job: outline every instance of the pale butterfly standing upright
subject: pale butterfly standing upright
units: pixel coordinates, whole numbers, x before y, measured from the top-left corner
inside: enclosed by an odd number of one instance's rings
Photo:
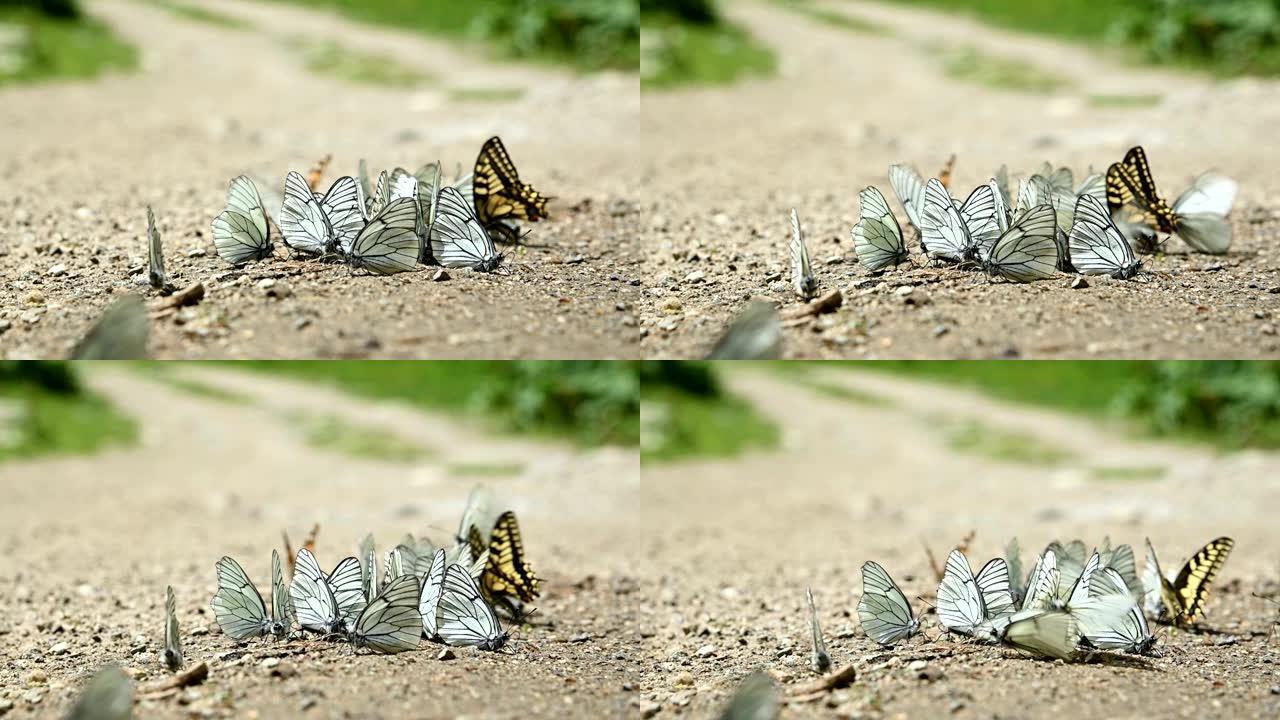
[[[421,245],[422,240],[418,233],[419,214],[416,198],[399,198],[391,202],[369,221],[353,242],[348,257],[349,266],[356,269],[365,269],[375,274],[386,275],[415,270],[422,253]]]
[[[806,587],[806,596],[810,615],[812,643],[813,647],[810,660],[810,669],[817,674],[823,674],[831,669],[831,661],[821,629],[812,592],[810,587]]]
[[[863,593],[857,606],[861,625],[865,633],[879,644],[889,646],[916,633],[919,628],[919,621],[914,616],[907,599],[882,566],[873,561],[867,561],[862,565]]]
[[[1104,205],[1091,195],[1079,196],[1074,213],[1074,222],[1069,237],[1069,246],[1072,263],[1079,272],[1088,275],[1105,275],[1117,279],[1130,279],[1137,275],[1142,263],[1136,259],[1132,247],[1111,218]]]
[[[459,646],[473,646],[492,651],[498,650],[507,642],[508,636],[502,629],[497,617],[492,608],[484,599],[475,581],[464,566],[455,564],[447,567],[439,607],[439,623],[436,631],[447,644]]]
[[[261,197],[254,183],[245,174],[231,180],[228,188],[226,209],[212,221],[212,231],[216,249],[220,257],[233,264],[266,258],[272,253],[272,246],[268,221]]]
[[[278,551],[273,548],[272,555],[272,624],[270,632],[277,637],[284,637],[291,631],[295,618],[288,587],[283,580],[282,569]]]
[[[1238,190],[1238,184],[1230,178],[1213,174],[1204,174],[1196,178],[1190,187],[1175,200],[1173,207],[1175,229],[1179,236],[1194,249],[1204,253],[1219,254],[1226,252],[1231,242],[1231,228],[1225,218],[1229,214]]]
[[[438,639],[439,607],[442,594],[446,567],[445,552],[442,548],[436,550],[431,557],[431,563],[427,573],[423,576],[419,606],[419,611],[421,618],[423,635],[429,639]]]
[[[439,194],[438,212],[430,239],[433,259],[444,267],[455,268],[465,267],[484,272],[492,271],[498,267],[504,257],[497,250],[489,235],[479,223],[472,206],[457,190],[451,187],[444,187]]]
[[[928,254],[928,248],[921,235],[922,229],[925,192],[925,182],[914,169],[906,165],[897,164],[889,166],[888,175],[891,186],[903,207],[910,223],[915,229],[921,241],[921,249],[923,253]]]
[[[173,286],[165,268],[163,257],[160,234],[156,228],[154,215],[151,206],[147,205],[147,227],[149,263],[148,274],[150,286],[154,289],[162,291],[171,291]]]
[[[1111,567],[1104,567],[1089,578],[1088,591],[1090,596],[1122,598],[1125,609],[1118,619],[1107,626],[1085,634],[1091,644],[1101,649],[1117,649],[1136,654],[1149,654],[1156,644],[1156,638],[1151,633],[1142,610],[1136,605],[1121,573]]]
[[[172,586],[166,586],[165,617],[164,648],[161,654],[164,664],[171,672],[175,672],[183,667],[185,663],[181,644],[178,621],[176,615],[176,601]]]
[[[421,637],[422,623],[419,611],[420,589],[416,576],[402,575],[387,583],[378,596],[369,601],[352,623],[348,634],[354,646],[368,648],[380,653],[391,654],[417,649]]]
[[[796,210],[793,207],[790,211],[790,222],[792,239],[789,247],[792,263],[792,284],[795,294],[803,300],[809,300],[816,294],[817,284],[813,274],[799,218]]]
[[[854,248],[860,262],[873,272],[908,261],[908,256],[901,228],[880,191],[873,186],[868,186],[860,192],[860,218],[852,232]]]
[[[217,623],[224,633],[236,640],[242,640],[272,632],[273,621],[267,614],[267,609],[259,592],[238,562],[228,556],[224,556],[215,565],[218,577],[218,588],[211,603]]]

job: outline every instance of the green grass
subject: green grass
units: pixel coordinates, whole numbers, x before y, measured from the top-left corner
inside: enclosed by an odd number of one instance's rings
[[[1005,27],[1060,36],[1076,40],[1102,40],[1113,24],[1122,20],[1143,4],[1143,0],[896,0],[900,4],[930,7],[954,12]]]
[[[230,404],[243,405],[248,405],[254,402],[250,396],[188,378],[173,374],[166,369],[159,363],[146,363],[135,367],[140,371],[144,371],[149,379],[156,380],[195,396]]]
[[[89,392],[55,393],[32,387],[0,385],[0,462],[15,459],[24,459],[53,454],[88,454],[112,447],[127,447],[137,444],[138,432],[133,420],[119,413],[103,399]]]
[[[780,437],[779,429],[771,421],[757,414],[747,402],[729,395],[697,396],[666,388],[642,389],[640,458],[642,463],[702,457],[731,457],[751,449],[772,449],[777,447]]]
[[[836,383],[812,379],[803,375],[792,375],[793,379],[800,384],[830,398],[834,398],[860,405],[871,407],[888,407],[893,405],[887,398],[868,392],[852,388]]]
[[[150,4],[163,9],[185,20],[207,24],[227,29],[244,30],[252,28],[252,24],[241,18],[228,15],[197,6],[169,0],[145,0]]]
[[[1047,94],[1066,87],[1070,84],[1065,78],[1024,62],[1002,58],[984,53],[972,47],[941,49],[937,54],[946,76],[962,81],[994,88],[1028,93]]]
[[[456,477],[509,477],[518,475],[524,470],[524,465],[519,463],[452,463],[445,466],[449,474]]]
[[[642,18],[641,47],[641,89],[671,88],[686,85],[726,85],[747,77],[772,75],[776,70],[776,59],[772,51],[752,38],[744,29],[726,22],[705,25],[681,23],[663,14],[647,14]]]
[[[508,102],[518,100],[524,96],[526,91],[522,88],[452,88],[448,91],[450,99],[456,102]]]
[[[331,77],[352,84],[399,88],[411,88],[433,83],[435,78],[421,70],[402,64],[395,58],[387,55],[363,52],[328,41],[315,41],[302,37],[292,37],[287,44],[301,56],[308,70],[317,74]]]
[[[1166,474],[1168,469],[1163,466],[1157,466],[1111,467],[1101,466],[1090,469],[1090,475],[1095,480],[1109,482],[1138,482],[1159,480]]]
[[[881,35],[891,35],[893,31],[886,27],[845,12],[832,11],[825,8],[814,6],[810,0],[770,0],[773,4],[796,13],[806,16],[823,23],[841,29],[857,33]]]
[[[290,423],[302,429],[304,439],[310,446],[359,458],[398,463],[410,463],[430,457],[433,453],[421,445],[401,438],[385,428],[354,423],[335,416],[317,416],[301,413],[295,413],[288,416]]]
[[[1109,95],[1104,94],[1094,94],[1088,96],[1087,101],[1091,107],[1126,109],[1137,109],[1153,107],[1158,105],[1163,101],[1163,96],[1158,94]]]
[[[138,54],[135,48],[115,37],[104,23],[88,16],[75,20],[52,19],[31,11],[0,7],[0,27],[3,31],[0,40],[0,86],[58,79],[89,79],[114,71],[132,71],[138,66]]]
[[[941,431],[949,448],[954,451],[1003,462],[1045,467],[1061,465],[1074,459],[1072,454],[1055,446],[1048,444],[1033,436],[993,426],[970,419],[932,418],[929,425]]]

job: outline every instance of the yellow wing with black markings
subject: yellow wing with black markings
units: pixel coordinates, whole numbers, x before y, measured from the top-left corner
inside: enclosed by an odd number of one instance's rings
[[[517,170],[499,137],[493,136],[483,145],[475,163],[473,180],[474,206],[479,220],[486,229],[492,224],[507,219],[534,221],[547,217],[546,205],[549,199],[538,192],[531,184],[521,181]]]
[[[1169,619],[1179,627],[1190,627],[1199,617],[1209,596],[1210,585],[1226,561],[1234,545],[1234,541],[1227,537],[1220,537],[1211,541],[1191,557],[1172,582],[1161,574],[1161,596]]]
[[[1106,193],[1109,211],[1114,215],[1118,210],[1128,207],[1138,210],[1138,217],[1128,219],[1135,222],[1142,222],[1165,233],[1174,233],[1175,219],[1173,210],[1158,192],[1143,147],[1137,146],[1127,152],[1122,162],[1112,164],[1108,169],[1106,180]]]
[[[513,511],[505,511],[498,519],[492,531],[489,546],[489,560],[481,578],[481,588],[489,598],[504,595],[517,598],[522,602],[530,602],[538,596],[539,579],[529,565],[525,557],[519,526]]]

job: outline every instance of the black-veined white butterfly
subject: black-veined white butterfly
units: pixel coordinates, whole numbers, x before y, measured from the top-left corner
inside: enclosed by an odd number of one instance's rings
[[[486,272],[496,269],[504,257],[497,251],[493,241],[477,219],[473,208],[455,188],[445,187],[440,191],[436,220],[431,230],[430,244],[434,260],[443,266],[453,268],[464,267]]]
[[[817,283],[814,277],[797,212],[793,207],[790,212],[790,221],[792,236],[790,247],[790,252],[792,263],[792,284],[795,295],[804,300],[810,300],[817,292]]]
[[[304,178],[298,172],[290,172],[286,177],[284,189],[285,198],[281,213],[281,233],[286,245],[295,250],[313,255],[350,252],[353,242],[365,225],[360,209],[356,181],[348,176],[339,178],[324,195],[318,196],[312,193]]]
[[[473,646],[492,651],[498,650],[506,643],[508,636],[502,629],[494,610],[482,596],[479,588],[465,566],[454,564],[446,569],[439,607],[439,618],[437,633],[445,643],[457,646]]]
[[[295,571],[290,590],[299,623],[303,628],[327,634],[350,628],[367,603],[364,591],[359,561],[353,557],[344,558],[326,577],[312,553],[305,548],[298,550],[295,563]]]
[[[212,231],[216,249],[220,257],[233,264],[266,258],[272,253],[272,246],[268,222],[261,197],[253,181],[242,174],[231,181],[228,187],[226,209],[212,221]]]
[[[1072,263],[1079,272],[1089,275],[1106,275],[1116,279],[1129,279],[1138,274],[1142,263],[1137,259],[1129,242],[1112,220],[1104,205],[1091,195],[1079,196],[1074,213],[1074,220],[1069,237],[1069,246]]]
[[[225,555],[216,564],[218,587],[211,604],[217,623],[224,633],[236,640],[242,640],[272,632],[273,620],[268,616],[266,607],[260,594],[237,561]]]
[[[171,672],[175,672],[183,667],[185,663],[181,645],[179,627],[176,615],[176,601],[172,586],[166,586],[164,647],[161,654],[163,663]]]
[[[930,257],[955,261],[974,260],[985,256],[987,251],[1001,234],[994,191],[990,184],[978,186],[958,209],[948,192],[937,179],[933,178],[926,183],[921,231],[922,243],[927,244]]]
[[[371,534],[367,534],[359,543],[357,556],[361,565],[361,571],[362,577],[361,584],[367,599],[370,600],[378,594],[379,583],[374,540]]]
[[[1081,636],[1079,627],[1075,619],[1068,613],[1042,609],[1021,610],[996,622],[997,639],[1010,646],[1040,656],[1067,660],[1072,658]]]
[[[462,545],[469,543],[471,528],[474,527],[481,531],[492,527],[500,511],[495,495],[489,486],[480,484],[473,487],[469,492],[455,537],[455,543]]]
[[[439,607],[442,594],[446,568],[445,553],[444,549],[438,549],[432,554],[429,568],[422,580],[419,610],[421,616],[422,630],[423,635],[430,639],[438,638]]]
[[[917,172],[909,166],[898,164],[889,166],[888,175],[890,184],[903,207],[910,223],[920,233],[922,226],[925,193],[925,182]],[[928,249],[922,245],[922,251],[927,253]]]
[[[354,241],[348,254],[348,263],[354,268],[362,268],[376,274],[386,275],[415,270],[421,255],[421,237],[418,233],[419,213],[416,198],[399,198],[391,202],[364,227]]]
[[[853,228],[852,237],[855,251],[861,263],[873,272],[908,261],[908,256],[901,228],[882,193],[872,185],[860,191],[860,220]]]
[[[1013,602],[1020,607],[1027,589],[1027,582],[1022,570],[1020,547],[1016,537],[1013,537],[1006,546],[1005,555],[1007,568],[1010,576],[1010,591]]]
[[[147,229],[149,262],[148,267],[148,277],[151,288],[162,291],[169,291],[174,288],[165,269],[161,243],[161,237],[156,227],[152,209],[148,204],[147,209]]]
[[[420,170],[418,174],[418,193],[419,209],[422,215],[422,222],[420,226],[420,235],[424,238],[422,256],[419,262],[428,263],[431,259],[431,248],[430,241],[431,231],[434,226],[438,210],[439,195],[441,184],[441,172],[439,163],[431,163]]]
[[[806,586],[806,597],[810,615],[811,625],[812,651],[810,661],[810,669],[817,674],[825,674],[831,668],[831,660],[822,633],[811,588]]]
[[[284,583],[281,563],[278,551],[272,550],[272,624],[270,632],[277,637],[282,637],[288,634],[291,630],[295,620],[293,608],[288,586]]]
[[[1055,212],[1051,205],[1040,205],[1018,216],[1007,231],[999,236],[987,256],[981,259],[981,264],[988,277],[998,277],[1015,282],[1028,282],[1052,277],[1057,270],[1058,260],[1057,228]]]
[[[1151,633],[1142,610],[1134,601],[1121,573],[1111,567],[1104,567],[1090,576],[1088,592],[1091,597],[1120,597],[1124,610],[1108,624],[1085,634],[1091,644],[1101,649],[1117,649],[1132,653],[1149,654],[1157,641]]]
[[[879,644],[889,646],[916,633],[919,628],[919,621],[914,616],[908,600],[883,567],[874,561],[867,561],[862,565],[863,593],[857,607],[861,625],[865,633]]]
[[[384,654],[392,654],[417,649],[421,638],[422,624],[419,608],[420,587],[415,576],[403,575],[388,582],[378,596],[369,601],[354,621],[349,632],[350,639],[356,647],[365,647]]]
[[[1008,568],[1003,559],[997,558],[990,561],[982,568],[978,575],[974,575],[963,553],[956,549],[949,554],[944,572],[944,576],[937,592],[937,615],[940,623],[948,630],[986,640],[994,639],[991,621],[1008,615],[1013,609],[1008,586]]]
[[[1226,252],[1231,242],[1231,229],[1225,218],[1230,212],[1239,186],[1230,178],[1213,174],[1205,174],[1195,178],[1191,186],[1175,200],[1173,206],[1175,229],[1178,235],[1195,250],[1206,253],[1219,254]]]

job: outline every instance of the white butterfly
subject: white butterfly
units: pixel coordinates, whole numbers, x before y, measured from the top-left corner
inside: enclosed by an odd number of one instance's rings
[[[422,632],[429,639],[436,639],[438,634],[439,615],[438,611],[443,589],[446,568],[445,553],[443,549],[438,549],[431,555],[431,564],[422,581],[419,610],[421,616]]]
[[[373,195],[366,200],[367,206],[366,218],[371,219],[380,213],[390,203],[390,184],[387,171],[384,170],[379,173],[374,190]]]
[[[1020,607],[1027,591],[1027,582],[1022,572],[1020,549],[1016,536],[1008,542],[1005,552],[1006,563],[1010,577],[1010,591],[1013,602]]]
[[[987,640],[993,639],[991,621],[1008,615],[1013,609],[1008,584],[1008,568],[1003,559],[996,558],[988,562],[975,577],[963,553],[956,549],[949,554],[944,572],[944,576],[937,592],[937,614],[940,623],[949,630]]]
[[[1232,238],[1231,229],[1225,218],[1229,214],[1238,190],[1238,185],[1234,180],[1220,175],[1205,174],[1196,178],[1189,189],[1180,195],[1173,204],[1175,231],[1184,241],[1197,251],[1214,254],[1225,253]]]
[[[1143,589],[1143,609],[1147,616],[1153,618],[1160,618],[1164,613],[1164,604],[1162,594],[1161,572],[1156,553],[1148,538],[1146,542],[1147,553],[1145,559],[1142,581]]]
[[[212,231],[216,249],[220,257],[233,264],[266,258],[272,253],[272,246],[267,218],[260,195],[255,185],[247,176],[242,175],[233,179],[228,188],[226,209],[212,221]]]
[[[889,166],[888,175],[890,184],[902,205],[911,225],[920,231],[922,226],[925,192],[925,182],[917,172],[909,166],[899,164]]]
[[[475,581],[464,566],[454,564],[446,569],[439,607],[439,619],[437,631],[442,640],[448,644],[458,646],[474,646],[487,650],[496,651],[506,643],[508,636],[502,629],[492,607],[485,601]]]
[[[1049,205],[1040,205],[1018,216],[1008,230],[999,236],[987,256],[981,259],[982,267],[989,277],[995,276],[1016,282],[1028,282],[1052,277],[1057,270],[1059,254],[1056,235],[1058,231],[1053,207]]]
[[[1142,602],[1142,586],[1137,574],[1135,557],[1132,547],[1127,544],[1122,544],[1111,549],[1109,537],[1105,537],[1103,544],[1103,549],[1099,551],[1101,556],[1101,563],[1104,568],[1111,568],[1118,573],[1135,602]]]
[[[1137,275],[1142,263],[1137,259],[1129,242],[1113,221],[1105,206],[1091,195],[1080,195],[1074,214],[1074,221],[1069,238],[1069,246],[1073,264],[1079,272],[1089,275],[1106,275],[1116,279],[1130,279]]]
[[[184,666],[184,658],[181,645],[179,627],[176,615],[176,602],[172,586],[166,586],[164,648],[162,652],[162,661],[171,672],[175,672]]]
[[[389,582],[378,596],[369,601],[355,620],[349,632],[350,639],[355,647],[366,647],[381,653],[392,654],[417,649],[421,638],[422,623],[419,611],[420,588],[416,576],[402,575]]]
[[[164,291],[173,287],[164,265],[161,242],[161,237],[156,227],[152,209],[148,204],[147,209],[147,226],[149,265],[148,277],[151,288]]]
[[[812,593],[810,587],[806,587],[806,597],[810,613],[813,650],[811,655],[810,666],[814,673],[822,674],[828,671],[832,665],[822,633]]]
[[[1041,609],[1023,610],[1001,619],[996,625],[996,633],[1000,641],[1011,646],[1037,655],[1067,660],[1072,658],[1081,636],[1079,627],[1075,619],[1068,613]]]
[[[978,186],[959,208],[938,179],[932,178],[926,183],[921,231],[921,244],[927,244],[930,257],[941,258],[958,262],[984,257],[1001,233],[996,210],[995,190],[990,184]]]
[[[350,628],[367,603],[363,588],[359,561],[353,557],[343,558],[328,576],[324,574],[311,552],[302,547],[297,554],[295,564],[295,574],[290,589],[299,623],[304,628],[327,634]]]
[[[490,236],[479,223],[472,205],[453,187],[444,187],[440,193],[436,220],[431,230],[430,241],[433,259],[442,266],[453,268],[466,267],[479,271],[491,271],[498,267],[504,256],[497,251]]]
[[[424,239],[422,256],[419,261],[426,264],[430,259],[430,242],[431,231],[435,224],[438,211],[438,205],[441,180],[441,171],[438,163],[432,163],[420,170],[417,176],[419,180],[417,187],[418,193],[419,208],[422,215],[422,222],[419,229],[421,235]]]
[[[790,252],[792,263],[792,285],[797,296],[804,300],[808,300],[816,294],[817,283],[814,278],[797,212],[793,207],[790,212],[790,220],[792,235],[790,246]]]
[[[919,628],[919,621],[914,616],[907,599],[882,566],[873,561],[867,561],[862,565],[863,593],[857,607],[861,625],[865,633],[881,645],[889,646],[916,633]]]
[[[1101,649],[1117,649],[1132,653],[1145,654],[1151,651],[1157,639],[1152,635],[1142,610],[1136,605],[1121,573],[1111,567],[1105,567],[1090,577],[1088,592],[1091,597],[1110,597],[1120,599],[1116,602],[1124,609],[1111,615],[1109,621],[1085,634],[1091,644]]]
[[[478,484],[469,491],[464,508],[455,537],[455,543],[460,544],[468,544],[470,528],[474,526],[484,535],[486,528],[492,528],[499,514],[495,495],[489,486],[482,484]]]
[[[295,620],[293,608],[288,586],[283,581],[281,564],[278,551],[272,550],[272,624],[269,632],[278,637],[282,637],[289,633]]]
[[[416,198],[400,198],[391,202],[369,221],[352,243],[348,256],[348,263],[354,268],[362,268],[376,274],[386,275],[415,270],[422,253],[422,240],[417,231],[419,219],[419,213]]]
[[[861,263],[873,272],[908,261],[908,256],[901,228],[880,191],[872,185],[863,189],[860,194],[861,212],[859,222],[853,227],[852,236],[855,251]]]
[[[375,562],[376,554],[372,534],[367,534],[360,542],[357,556],[360,561],[362,578],[361,582],[367,601],[377,596],[379,587],[377,562]]]
[[[260,594],[243,569],[234,559],[224,555],[216,564],[218,579],[218,588],[211,603],[217,623],[224,633],[236,640],[242,640],[271,632],[273,628],[272,618],[268,617],[266,607]]]
[[[402,198],[418,198],[418,178],[403,168],[396,167],[389,176],[388,201]]]

